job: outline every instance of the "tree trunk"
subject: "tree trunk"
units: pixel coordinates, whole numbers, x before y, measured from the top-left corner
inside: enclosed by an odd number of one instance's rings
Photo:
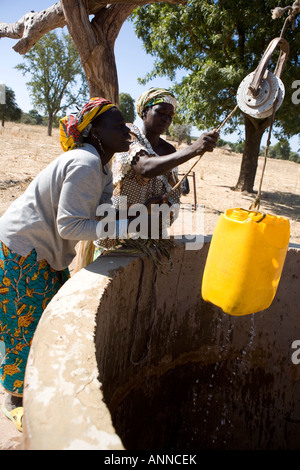
[[[97,0],[61,0],[54,5],[40,12],[29,12],[13,24],[0,23],[0,37],[9,37],[19,40],[13,49],[21,54],[25,54],[46,33],[58,27],[64,27],[66,23],[79,54],[89,85],[90,96],[101,96],[110,100],[118,105],[118,80],[114,52],[114,44],[121,27],[127,18],[137,6],[144,5],[148,3],[159,3],[161,0],[132,0],[128,2],[121,0],[112,0],[108,3]],[[186,4],[188,0],[168,0],[168,3],[177,4]],[[95,15],[91,22],[88,15]],[[129,48],[128,55],[129,60],[130,54]]]
[[[61,2],[68,29],[79,53],[80,57],[87,79],[89,87],[90,97],[100,96],[110,100],[117,105],[119,97],[118,79],[114,51],[114,44],[120,30],[124,22],[132,12],[136,6],[131,4],[110,5],[100,9],[90,23],[87,2],[83,1],[79,3],[77,0],[62,0]]]
[[[261,120],[256,119],[244,114],[245,130],[245,143],[242,161],[238,181],[235,187],[235,190],[253,192],[254,183],[257,169],[258,158],[260,149],[261,139],[265,130],[269,124],[269,118]]]
[[[51,136],[52,134],[53,121],[54,117],[52,113],[49,113],[48,130],[47,129],[48,136]]]

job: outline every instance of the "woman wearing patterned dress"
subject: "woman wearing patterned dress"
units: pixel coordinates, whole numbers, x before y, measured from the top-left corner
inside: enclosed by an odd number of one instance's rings
[[[178,181],[177,166],[204,152],[211,152],[215,148],[219,133],[215,131],[203,133],[193,144],[178,151],[169,143],[162,139],[161,135],[166,133],[176,112],[177,102],[171,91],[161,88],[150,88],[141,95],[137,104],[137,111],[143,122],[142,130],[131,124],[127,124],[135,139],[128,152],[119,153],[115,155],[112,161],[114,191],[112,200],[115,207],[119,208],[120,200],[126,195],[128,208],[134,204],[145,204],[165,202],[163,198],[175,185]],[[181,193],[179,188],[174,190],[168,199],[168,203],[175,207],[179,205]],[[100,240],[96,243],[96,257],[107,247],[113,246],[114,240],[104,242]]]

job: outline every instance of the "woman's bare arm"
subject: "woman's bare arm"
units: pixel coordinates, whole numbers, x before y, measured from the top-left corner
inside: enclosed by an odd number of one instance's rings
[[[173,153],[155,158],[151,157],[145,153],[137,156],[133,163],[135,171],[142,176],[150,178],[166,173],[168,171],[198,155],[200,155],[206,152],[211,152],[216,146],[217,139],[219,134],[215,131],[203,133],[194,143],[184,148]]]

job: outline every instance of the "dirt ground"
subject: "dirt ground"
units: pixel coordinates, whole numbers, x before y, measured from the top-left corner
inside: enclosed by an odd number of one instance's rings
[[[0,217],[11,203],[21,194],[33,178],[50,162],[62,153],[58,138],[59,134],[58,129],[54,129],[52,137],[47,136],[45,127],[11,123],[6,123],[4,128],[0,128],[0,158],[3,162],[0,166]],[[241,162],[241,154],[232,153],[222,149],[217,149],[213,152],[205,154],[194,169],[195,173],[197,203],[204,206],[204,234],[212,234],[220,213],[228,208],[237,207],[248,209],[255,196],[252,194],[236,192],[231,189],[237,183]],[[300,164],[287,161],[268,159],[263,181],[261,203],[260,209],[269,213],[289,218],[291,225],[291,242],[300,244]],[[189,195],[182,198],[183,205],[194,204],[194,197],[193,178],[189,177],[191,191]],[[260,181],[263,162],[263,158],[259,158],[258,167],[254,189],[257,190]],[[179,167],[179,173],[185,173],[195,160],[192,160]]]
[[[47,136],[45,127],[11,123],[6,123],[4,128],[0,128],[0,157],[1,161],[0,170],[0,217],[7,208],[25,189],[30,182],[45,166],[62,153],[58,138],[59,134],[58,129],[54,129],[52,137]],[[214,152],[205,154],[201,160],[194,169],[196,185],[196,203],[204,206],[204,235],[212,234],[220,214],[228,208],[239,207],[248,209],[256,195],[236,192],[231,189],[237,183],[241,162],[241,155],[217,148]],[[261,210],[272,214],[289,218],[291,226],[290,243],[300,244],[300,165],[292,162],[268,159],[262,187]],[[0,413],[0,450],[20,449],[22,435],[15,429],[12,423]],[[182,198],[182,204],[189,207],[195,202],[193,178],[189,176],[190,188],[190,194]],[[260,157],[255,184],[256,191],[260,181],[263,159]],[[185,173],[195,160],[193,160],[179,167],[179,173]],[[4,393],[0,389],[0,407],[4,399]]]

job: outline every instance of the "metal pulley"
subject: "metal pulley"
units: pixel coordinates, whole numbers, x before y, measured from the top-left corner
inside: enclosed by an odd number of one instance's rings
[[[275,101],[276,99],[276,111],[283,102],[285,91],[284,85],[280,77],[288,57],[289,51],[289,45],[287,41],[280,37],[272,40],[265,52],[256,70],[245,77],[241,83],[237,91],[237,103],[242,112],[255,118],[260,119],[265,118],[271,115],[273,111]],[[281,51],[274,73],[270,72],[267,67],[271,57],[277,45],[280,45]]]
[[[255,118],[259,118],[260,119],[265,118],[271,115],[273,111],[273,105],[277,97],[276,112],[284,100],[285,90],[283,83],[280,78],[279,78],[271,72],[267,70],[264,77],[262,79],[257,96],[253,96],[249,89],[254,77],[255,72],[251,73],[244,78],[239,87],[237,93],[237,103],[242,112]]]

